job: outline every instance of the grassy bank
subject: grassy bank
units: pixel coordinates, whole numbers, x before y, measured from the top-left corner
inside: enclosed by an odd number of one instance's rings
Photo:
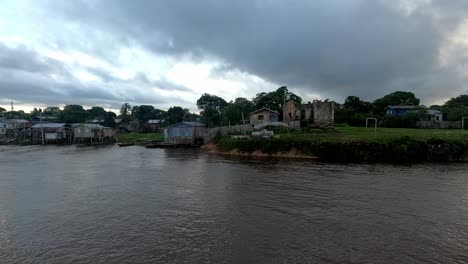
[[[142,143],[157,140],[164,140],[164,135],[161,131],[157,133],[144,133],[146,134],[140,133],[133,133],[119,134],[116,136],[117,140],[117,142],[121,143],[123,142],[127,143],[131,142],[138,143]]]
[[[284,131],[280,134],[282,138],[317,140],[336,140],[351,141],[362,140],[366,141],[378,139],[391,139],[403,137],[409,137],[414,139],[423,140],[433,139],[434,138],[448,140],[463,140],[468,139],[468,130],[463,133],[461,129],[422,129],[400,128],[377,128],[376,133],[374,128],[353,127],[337,127],[332,130],[325,131],[316,129],[309,131],[294,131],[288,132]]]
[[[375,135],[373,129],[344,127],[335,129],[337,131],[314,131],[308,132],[300,131],[280,134],[279,138],[255,140],[256,139],[239,140],[227,138],[222,138],[218,143],[219,149],[224,152],[235,151],[246,153],[252,153],[256,151],[271,154],[294,151],[306,155],[313,155],[324,161],[341,162],[400,162],[453,161],[463,160],[468,151],[468,144],[465,136],[460,131],[452,130],[434,130],[428,131],[417,129],[379,129]]]

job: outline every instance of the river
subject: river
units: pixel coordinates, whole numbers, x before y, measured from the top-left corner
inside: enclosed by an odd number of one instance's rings
[[[406,166],[360,164],[356,165],[323,164],[314,161],[262,160],[237,159],[206,153],[200,150],[164,149],[147,149],[137,146],[125,147],[77,148],[73,146],[0,146],[0,263],[320,263],[466,263],[468,259],[468,164],[426,164]]]

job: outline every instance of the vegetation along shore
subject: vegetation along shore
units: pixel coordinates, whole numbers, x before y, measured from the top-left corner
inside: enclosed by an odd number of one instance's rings
[[[330,131],[315,131],[311,132],[299,131],[282,133],[270,139],[237,139],[229,137],[220,138],[216,142],[216,147],[209,147],[211,151],[227,154],[255,156],[289,157],[300,158],[316,158],[322,161],[335,162],[383,162],[396,163],[464,161],[468,153],[468,144],[467,137],[461,135],[459,130],[433,130],[380,128],[376,131],[368,128],[340,127]]]

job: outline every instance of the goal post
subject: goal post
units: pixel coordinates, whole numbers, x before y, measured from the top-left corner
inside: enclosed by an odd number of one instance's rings
[[[376,136],[377,132],[377,124],[378,122],[377,118],[367,117],[366,120],[366,128],[370,127],[369,126],[369,121],[373,120],[374,122],[374,136]]]
[[[465,119],[468,119],[468,117],[462,117],[462,135],[464,133]]]

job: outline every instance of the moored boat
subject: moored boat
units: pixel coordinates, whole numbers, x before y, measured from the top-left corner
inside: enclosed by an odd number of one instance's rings
[[[120,147],[130,146],[136,144],[134,143],[118,143],[116,144]]]

